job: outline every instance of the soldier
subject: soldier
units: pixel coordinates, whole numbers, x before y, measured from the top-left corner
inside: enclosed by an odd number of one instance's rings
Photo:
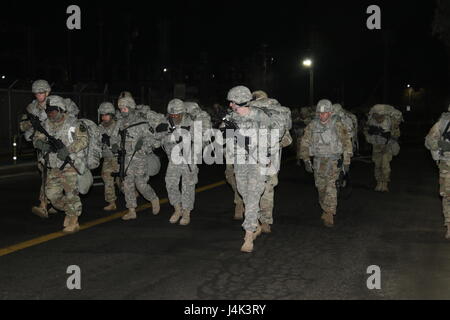
[[[385,192],[389,192],[388,185],[390,181],[390,174],[391,170],[390,165],[392,158],[398,154],[400,148],[398,142],[400,135],[400,130],[399,126],[402,119],[401,112],[388,105],[375,105],[370,111],[368,121],[364,129],[365,136],[368,143],[373,145],[373,150],[372,159],[375,165],[375,177],[377,184],[374,191]]]
[[[119,125],[115,117],[115,109],[112,103],[108,102],[103,102],[99,107],[98,112],[101,122],[99,126],[102,144],[102,152],[103,162],[101,174],[105,187],[105,201],[110,204],[103,208],[106,211],[113,211],[117,209],[116,202],[117,198],[115,189],[114,176],[119,170],[119,165],[117,159],[117,155],[112,152],[112,145],[119,145],[118,136],[119,138]]]
[[[443,199],[442,203],[443,207],[444,223],[447,228],[446,239],[450,239],[450,130],[449,132],[450,124],[450,105],[447,113],[443,113],[438,122],[432,127],[425,140],[425,147],[431,151],[432,156],[439,168],[440,174],[439,185],[440,183],[440,195]]]
[[[47,115],[45,111],[47,98],[51,91],[51,88],[47,81],[43,80],[35,80],[32,85],[32,91],[36,99],[34,100],[27,106],[26,111],[32,115],[38,117],[41,123],[47,119]],[[48,212],[53,213],[57,212],[52,208],[47,212],[47,199],[45,196],[45,192],[44,188],[46,176],[46,170],[43,165],[44,160],[40,151],[38,149],[37,155],[38,163],[38,168],[41,174],[41,184],[39,197],[40,205],[32,207],[32,212],[37,215],[43,218],[48,218]],[[25,140],[31,142],[33,139],[34,129],[26,114],[21,117],[20,125],[20,129],[24,134]]]
[[[85,150],[88,146],[88,134],[87,129],[84,124],[66,112],[66,105],[63,99],[58,96],[48,96],[46,107],[47,119],[43,123],[43,127],[52,138],[52,140],[41,132],[36,132],[33,141],[35,148],[39,149],[44,155],[48,169],[47,178],[45,184],[45,194],[51,202],[53,206],[59,210],[64,211],[66,215],[63,232],[68,233],[73,233],[79,230],[78,218],[82,212],[82,204],[79,196],[78,187],[78,176],[83,174],[88,170]]]
[[[296,138],[296,151],[297,165],[301,166],[301,154],[300,156],[301,143],[305,128],[315,117],[315,110],[314,110],[310,107],[302,107],[301,109],[300,107],[299,117],[295,119],[294,120],[293,122],[294,130]]]
[[[344,124],[336,117],[332,117],[332,104],[329,100],[325,100],[318,101],[317,110],[319,117],[314,119],[306,128],[301,143],[301,148],[300,152],[301,158],[304,162],[306,171],[310,173],[314,173],[315,182],[319,195],[319,202],[323,212],[321,219],[326,227],[333,227],[336,213],[337,203],[337,192],[336,185],[341,169],[348,173],[352,155],[352,146],[350,136]],[[313,164],[311,162],[311,157],[314,157]]]
[[[248,88],[243,86],[238,86],[231,89],[228,93],[227,98],[230,103],[229,105],[233,112],[225,117],[224,125],[226,129],[235,129],[235,137],[239,135],[244,139],[236,138],[246,144],[236,149],[237,161],[234,158],[234,169],[237,185],[237,189],[242,196],[245,208],[245,218],[242,225],[245,231],[244,243],[240,251],[248,253],[252,252],[254,246],[253,242],[261,232],[261,227],[259,223],[259,205],[261,197],[264,191],[266,178],[264,167],[261,163],[259,157],[255,159],[255,147],[258,147],[259,142],[257,138],[258,135],[246,136],[246,129],[251,129],[259,133],[259,129],[264,129],[269,128],[271,122],[267,114],[259,108],[249,106],[250,102],[253,98],[252,94]],[[258,141],[249,141],[256,138]],[[254,161],[249,161],[251,157]],[[245,157],[245,161],[241,160]]]
[[[341,104],[333,104],[333,116],[334,116],[338,117],[341,122],[345,125],[348,132],[351,136],[353,149],[355,152],[357,145],[357,121],[356,116],[343,108]]]
[[[190,213],[194,209],[195,195],[195,186],[198,181],[198,166],[193,162],[192,151],[192,144],[194,137],[194,122],[190,116],[186,113],[186,107],[183,101],[179,99],[173,99],[168,104],[167,110],[168,114],[168,119],[165,123],[161,123],[156,129],[162,141],[162,145],[168,157],[169,162],[166,173],[165,180],[170,204],[176,209],[168,221],[173,224],[178,223],[183,226],[187,226],[190,222]],[[181,180],[181,192],[180,189],[180,178]],[[191,150],[184,150],[187,148]]]
[[[252,93],[253,97],[253,100],[250,104],[250,106],[258,107],[271,113],[271,118],[275,119],[276,115],[281,118],[277,121],[277,125],[273,129],[279,130],[280,141],[277,141],[278,150],[272,150],[272,152],[277,153],[281,156],[281,149],[291,145],[293,139],[288,131],[292,128],[292,122],[290,109],[287,108],[280,105],[278,101],[274,99],[269,99],[267,94],[263,91],[256,91]],[[271,233],[271,226],[273,222],[274,194],[275,188],[278,184],[278,170],[276,173],[268,174],[264,191],[260,201],[260,216],[259,220],[261,223],[261,229],[263,233]]]
[[[159,199],[152,187],[148,184],[149,176],[147,168],[147,156],[152,153],[156,142],[154,134],[150,129],[148,122],[141,119],[135,111],[136,104],[133,98],[129,96],[125,96],[118,99],[118,104],[121,114],[121,118],[119,127],[120,133],[120,148],[117,143],[112,146],[113,153],[121,152],[124,156],[120,157],[121,161],[119,171],[119,175],[122,180],[123,190],[125,196],[128,213],[121,218],[124,220],[129,220],[136,219],[137,195],[136,189],[145,199],[151,202],[152,206],[152,212],[155,216],[160,212],[160,206]]]

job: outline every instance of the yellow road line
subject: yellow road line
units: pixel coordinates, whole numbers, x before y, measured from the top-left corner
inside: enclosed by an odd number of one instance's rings
[[[61,231],[59,232],[52,233],[40,237],[0,249],[0,257],[34,246],[59,238],[63,237],[67,235]],[[84,224],[80,226],[80,231],[85,230],[104,223],[115,220],[120,218],[127,213],[127,210],[110,215],[106,217],[95,220]],[[196,189],[196,193],[207,191],[226,184],[226,180],[223,180],[206,186],[204,186]],[[139,206],[136,210],[138,212],[144,210],[151,207],[151,203],[150,203]],[[160,200],[160,204],[164,204],[168,202],[167,198]]]

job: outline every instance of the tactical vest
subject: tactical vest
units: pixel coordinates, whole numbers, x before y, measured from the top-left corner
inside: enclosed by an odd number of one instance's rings
[[[120,130],[126,129],[125,147],[127,162],[134,153],[134,158],[144,157],[148,154],[152,153],[154,149],[147,149],[145,141],[149,141],[153,146],[156,142],[154,139],[153,134],[150,130],[150,127],[147,121],[132,111],[128,117],[123,117],[120,121]],[[144,141],[144,145],[141,150],[135,153],[135,149],[136,143],[142,138]],[[138,125],[135,125],[142,122],[145,122]],[[120,145],[121,149],[123,147]]]
[[[52,136],[57,139],[60,139],[67,148],[74,142],[74,136],[76,131],[80,124],[80,122],[75,118],[66,114],[64,122],[60,125],[55,125],[48,120],[46,120],[43,124],[44,129]],[[86,160],[85,150],[82,150],[75,154],[70,154],[75,166],[81,174],[85,173],[87,167]],[[57,154],[52,152],[53,153],[49,153],[47,165],[51,168],[60,168],[64,162],[57,158]],[[71,168],[68,163],[65,168],[66,169]]]
[[[342,155],[343,151],[343,146],[341,141],[338,136],[336,127],[337,119],[333,117],[328,123],[324,125],[317,119],[313,120],[312,129],[312,142],[310,151],[312,156],[317,157],[321,157],[337,159]]]

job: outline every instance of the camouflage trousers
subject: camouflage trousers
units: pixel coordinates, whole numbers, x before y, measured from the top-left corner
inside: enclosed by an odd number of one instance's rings
[[[266,176],[261,171],[260,165],[254,164],[235,164],[234,167],[238,191],[242,196],[245,208],[245,218],[242,227],[247,231],[255,232],[258,226],[259,214],[259,206],[262,194],[264,192]]]
[[[191,211],[194,209],[195,195],[195,186],[198,181],[198,167],[193,164],[190,165],[191,171],[186,164],[177,165],[169,162],[165,178],[166,187],[168,194],[170,204],[173,206],[181,205],[182,208]],[[180,179],[181,181],[181,192],[180,189]]]
[[[390,181],[390,175],[391,171],[390,164],[393,156],[390,152],[386,150],[386,145],[374,145],[373,150],[372,159],[375,165],[375,178],[377,182],[386,182],[386,183]]]
[[[78,180],[77,182],[78,173],[72,168],[67,168],[61,171],[57,168],[53,169],[48,169],[45,192],[46,196],[54,207],[60,211],[64,211],[67,216],[80,216],[82,212],[82,205],[78,191]]]
[[[440,194],[443,198],[442,202],[443,208],[444,222],[445,224],[450,223],[450,161],[441,161],[439,166],[440,170],[440,181],[439,179],[440,187]]]
[[[276,174],[274,175],[268,176],[265,184],[265,188],[260,201],[260,222],[266,224],[273,224],[273,219],[274,197],[274,189],[278,184],[278,175]]]
[[[125,195],[126,205],[127,209],[136,208],[137,206],[137,202],[136,189],[146,200],[151,201],[155,200],[158,198],[154,190],[148,183],[149,178],[146,165],[146,159],[142,157],[134,157],[130,164],[129,163],[130,159],[126,159],[125,163],[128,167],[128,163],[129,165],[125,178],[123,182],[123,191]]]
[[[338,167],[338,160],[334,160],[329,158],[314,158],[314,175],[316,188],[318,189],[319,201],[321,207],[324,213],[331,215],[335,215],[337,206],[337,193],[336,182],[338,178],[340,173],[340,169]]]
[[[40,172],[41,179],[41,183],[39,197],[39,201],[42,203],[47,203],[47,198],[45,194],[45,178],[46,180],[44,169],[45,169],[43,164],[39,162],[38,163],[38,169]]]
[[[117,200],[116,192],[115,187],[115,180],[118,181],[112,175],[113,173],[117,173],[119,169],[119,166],[116,158],[104,158],[101,174],[104,183],[105,189],[104,193],[105,197],[105,201],[109,203],[114,202]]]
[[[243,204],[243,200],[239,193],[237,189],[236,179],[233,165],[231,164],[226,164],[226,168],[225,173],[226,180],[231,186],[234,192],[234,202],[236,205],[241,204]]]

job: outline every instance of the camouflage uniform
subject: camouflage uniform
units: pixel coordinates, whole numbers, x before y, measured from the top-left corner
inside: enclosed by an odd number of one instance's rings
[[[63,170],[59,170],[64,161],[59,158],[59,153],[50,152],[46,155],[48,170],[47,178],[45,184],[45,194],[55,208],[65,212],[66,218],[64,222],[65,232],[74,232],[79,230],[78,219],[82,212],[82,206],[78,190],[78,174],[76,169],[82,174],[88,170],[86,160],[86,155],[84,151],[89,145],[87,128],[74,117],[64,112],[61,117],[60,121],[53,121],[48,119],[43,122],[44,129],[53,137],[62,141],[70,157],[73,161],[74,168],[68,163]],[[33,143],[36,148],[40,148],[39,145],[48,140],[42,133],[36,132],[34,138]],[[49,101],[63,100],[62,98],[55,96],[48,96]],[[65,111],[64,104],[59,104],[55,103],[60,109]]]
[[[99,126],[100,135],[102,138],[102,152],[103,162],[101,174],[105,187],[105,201],[111,204],[103,209],[109,211],[117,209],[115,203],[117,199],[115,188],[115,179],[113,175],[119,171],[119,166],[117,156],[111,149],[113,145],[119,145],[119,133],[118,135],[119,127],[118,122],[114,118],[115,109],[113,105],[109,103],[101,103],[99,110],[99,115],[110,115],[112,121],[108,122],[101,122]]]
[[[397,140],[400,136],[400,131],[399,127],[400,121],[396,120],[386,113],[378,113],[383,118],[383,122],[379,122],[371,115],[373,114],[377,114],[376,107],[385,105],[377,105],[373,107],[364,131],[365,136],[368,143],[372,144],[373,148],[372,159],[375,165],[375,169],[374,173],[377,184],[376,191],[388,192],[388,185],[390,181],[390,176],[391,170],[390,163],[393,157],[393,153],[392,148],[394,143],[398,146]],[[369,127],[374,127],[390,134],[390,139],[377,134],[369,134]]]
[[[169,220],[172,223],[177,223],[180,219],[180,225],[188,225],[190,222],[190,212],[194,209],[195,195],[195,186],[198,182],[198,166],[193,162],[194,121],[191,116],[185,112],[186,108],[184,102],[178,99],[174,99],[169,102],[168,109],[168,114],[182,116],[180,124],[175,124],[174,131],[170,130],[161,132],[163,149],[165,150],[169,161],[165,178],[166,187],[170,204],[176,209]],[[185,148],[190,148],[190,158],[186,153]],[[186,163],[175,163],[184,158]],[[169,128],[170,124],[166,119],[165,127]],[[189,133],[190,136],[180,136],[184,133],[185,134]],[[181,179],[181,190],[179,188]]]
[[[449,131],[447,126],[450,121],[450,112],[448,113],[443,113],[438,122],[432,127],[425,140],[425,146],[431,151],[433,158],[437,163],[440,173],[440,177],[439,181],[440,187],[440,196],[442,197],[442,201],[444,220],[444,224],[448,227],[446,238],[450,240],[450,144],[449,139],[443,137],[445,130]]]
[[[45,196],[45,189],[44,184],[45,174],[44,161],[42,153],[38,149],[37,156],[38,164],[38,169],[40,173],[41,177],[41,184],[39,196],[40,206],[38,207],[33,207],[32,210],[34,213],[42,217],[48,216],[47,209],[47,199]],[[47,119],[47,114],[45,113],[46,99],[42,104],[37,101],[38,100],[34,100],[26,107],[26,111],[31,114],[38,117],[41,123]],[[20,125],[20,129],[23,133],[26,141],[30,142],[33,140],[34,130],[26,114],[21,117]],[[41,93],[46,93],[47,95],[50,93],[51,89],[47,81],[43,80],[38,80],[33,83],[32,87],[32,91],[34,94]]]
[[[226,164],[225,177],[227,182],[229,183],[233,190],[234,194],[234,198],[235,210],[234,219],[237,220],[241,220],[243,219],[244,209],[244,204],[243,200],[238,191],[237,186],[234,168],[233,164]]]
[[[125,147],[126,154],[124,166],[126,170],[125,174],[125,178],[123,182],[123,191],[125,195],[126,205],[130,212],[122,218],[125,220],[136,218],[135,208],[137,207],[136,190],[147,200],[152,202],[153,214],[159,213],[159,200],[153,188],[148,184],[149,176],[147,170],[147,155],[153,152],[153,149],[156,144],[154,133],[150,130],[150,126],[146,120],[141,118],[133,109],[135,107],[131,107],[128,116],[122,115],[122,119],[118,122],[120,130],[126,130]],[[139,140],[142,141],[141,149],[137,150],[135,146],[140,144]],[[129,98],[123,98],[126,103]],[[121,100],[119,100],[119,108],[121,105]]]
[[[334,215],[336,215],[337,201],[337,195],[336,182],[342,169],[338,164],[339,160],[343,158],[343,165],[347,167],[350,165],[352,154],[352,145],[350,135],[342,122],[336,117],[331,117],[326,123],[322,123],[318,118],[314,119],[305,129],[301,144],[300,156],[303,161],[310,163],[310,157],[314,157],[313,168],[316,188],[318,189],[319,198],[319,202],[323,212],[322,219],[327,227],[334,225]],[[330,104],[330,111],[322,111],[325,112],[331,112],[331,102]],[[320,108],[322,100],[318,105]]]

